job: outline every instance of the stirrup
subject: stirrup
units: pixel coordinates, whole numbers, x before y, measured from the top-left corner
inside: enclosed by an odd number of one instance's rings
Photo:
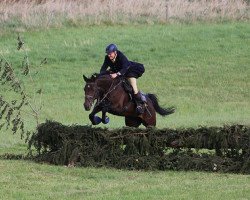
[[[136,108],[136,113],[139,114],[143,114],[144,112],[143,106],[139,105],[137,105]]]
[[[142,98],[143,96],[139,91],[135,96],[134,94],[134,98],[136,105],[136,113],[139,114],[143,114],[144,112],[144,105],[145,103]]]

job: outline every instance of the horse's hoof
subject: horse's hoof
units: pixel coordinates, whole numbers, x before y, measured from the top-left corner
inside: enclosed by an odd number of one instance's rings
[[[108,124],[110,120],[109,121],[109,117],[106,116],[104,121],[101,121],[105,124]]]
[[[96,116],[94,116],[92,124],[95,125],[99,125],[97,124],[101,123],[102,119],[100,117]]]

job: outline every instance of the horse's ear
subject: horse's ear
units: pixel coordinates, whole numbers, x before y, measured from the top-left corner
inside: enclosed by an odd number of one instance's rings
[[[86,83],[88,79],[85,75],[84,76],[83,74],[83,78]]]

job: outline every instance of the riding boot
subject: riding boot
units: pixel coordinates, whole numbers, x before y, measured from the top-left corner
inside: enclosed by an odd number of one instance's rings
[[[134,97],[136,104],[136,111],[138,114],[142,114],[144,111],[144,107],[143,109],[144,105],[143,107],[144,103],[144,101],[142,99],[141,94],[139,91],[137,94],[134,94],[135,99]]]

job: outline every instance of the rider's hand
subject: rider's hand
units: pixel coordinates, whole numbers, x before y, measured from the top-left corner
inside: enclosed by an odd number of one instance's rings
[[[111,78],[113,78],[113,79],[117,77],[118,76],[117,73],[114,73],[110,74]]]

